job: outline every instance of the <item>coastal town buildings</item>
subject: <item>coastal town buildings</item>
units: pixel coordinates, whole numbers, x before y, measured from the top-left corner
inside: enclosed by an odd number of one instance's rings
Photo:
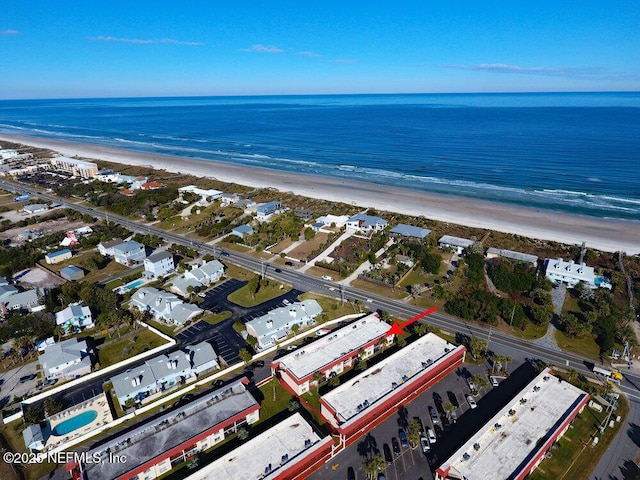
[[[48,253],[45,255],[45,259],[46,263],[51,265],[59,263],[72,258],[72,254],[71,250],[67,249],[63,249],[58,251]]]
[[[447,235],[443,235],[438,241],[438,246],[442,249],[448,248],[454,251],[456,254],[461,255],[467,251],[475,242],[473,240]]]
[[[425,228],[419,227],[403,224],[398,224],[388,232],[392,235],[400,237],[415,239],[422,241],[430,234],[431,230]]]
[[[94,178],[98,173],[98,168],[95,163],[61,156],[52,158],[50,162],[53,169],[71,174],[76,177],[85,178]]]
[[[144,276],[151,278],[158,278],[174,272],[175,268],[173,256],[169,251],[163,251],[154,253],[143,260],[144,270]]]
[[[324,228],[330,228],[333,224],[333,227],[337,228],[341,228],[349,221],[349,217],[346,215],[336,216],[338,215],[325,215],[320,217],[316,218],[315,222],[312,226],[314,231],[318,231]]]
[[[530,263],[537,266],[538,256],[508,250],[489,247],[486,253],[486,258],[489,259],[500,257],[505,258],[519,262],[526,263]]]
[[[73,265],[69,265],[69,266],[62,268],[59,273],[61,277],[70,281],[83,279],[85,275],[84,271],[80,268]]]
[[[186,192],[194,194],[200,196],[200,201],[201,200],[205,203],[209,203],[215,200],[220,199],[223,194],[221,191],[213,189],[202,189],[193,185],[182,187],[177,190],[181,194]]]
[[[133,293],[130,300],[130,305],[135,308],[143,312],[147,312],[157,320],[163,321],[171,325],[182,325],[188,320],[203,312],[203,310],[192,304],[184,304],[183,301],[174,294],[159,290],[152,287],[143,287]]]
[[[574,288],[578,283],[582,282],[586,287],[594,289],[597,288],[605,288],[610,290],[612,287],[610,280],[604,277],[595,275],[594,268],[586,265],[585,263],[577,264],[572,260],[567,262],[560,258],[556,259],[545,259],[545,274],[548,279],[555,283],[562,283]]]
[[[141,402],[145,398],[157,392],[161,392],[192,379],[205,372],[219,368],[218,358],[211,344],[204,342],[193,345],[189,345],[180,350],[167,354],[158,355],[135,367],[115,376],[110,379],[119,402],[124,405],[129,398],[133,399],[137,402]]]
[[[254,233],[254,229],[249,225],[244,224],[246,225],[240,225],[232,229],[231,234],[243,239],[247,236],[251,235]]]
[[[384,230],[387,226],[388,222],[380,217],[368,215],[364,213],[358,213],[348,219],[345,225],[346,230],[356,231],[364,234],[368,234]]]
[[[574,418],[583,410],[589,399],[589,394],[553,375],[551,369],[545,369],[492,418],[435,470],[435,480],[506,478],[517,480],[523,479],[540,464],[555,442],[566,432]]]
[[[91,459],[95,455],[106,460],[102,463],[90,462],[70,465],[73,474],[86,480],[109,480],[154,479],[199,453],[209,449],[218,444],[241,428],[253,424],[259,420],[260,405],[247,390],[243,381],[237,381],[202,396],[184,405],[178,410],[172,410],[138,426],[111,437],[108,441],[100,444],[88,452],[87,458]],[[126,462],[114,462],[106,461],[110,453],[122,455]],[[230,479],[242,477],[221,477]]]
[[[278,480],[302,478],[307,469],[318,462],[329,454],[333,440],[329,435],[321,436],[304,418],[300,413],[296,413],[275,425],[256,437],[244,443],[232,451],[189,476],[184,480],[237,479],[245,479]]]
[[[44,351],[38,358],[38,363],[40,364],[43,375],[47,378],[72,378],[89,373],[91,369],[90,353],[86,341],[72,338],[47,347]]]
[[[43,293],[41,290],[35,289],[31,289],[20,292],[14,293],[0,300],[0,304],[3,314],[13,310],[25,310],[33,313],[39,311],[44,310],[45,306],[42,301]]]
[[[374,313],[333,331],[329,334],[282,357],[275,359],[271,365],[272,373],[291,390],[297,395],[301,395],[317,385],[321,379],[327,379],[355,366],[360,361],[365,360],[377,351],[393,341],[395,335],[385,336],[389,329],[389,325],[379,319],[378,315]]]
[[[99,253],[104,256],[113,256],[113,247],[123,243],[123,239],[116,238],[109,241],[99,243],[97,246]]]
[[[80,330],[93,328],[95,326],[90,308],[88,306],[84,306],[77,304],[72,304],[55,314],[56,324],[63,327],[68,332],[76,330]]]
[[[293,330],[294,324],[298,328],[302,328],[313,323],[315,318],[322,313],[322,309],[318,302],[312,299],[298,302],[274,309],[264,315],[251,320],[245,324],[248,333],[257,339],[257,347],[262,350],[273,346],[279,341],[287,337]]]
[[[260,221],[266,221],[270,219],[274,215],[280,212],[282,207],[279,201],[273,201],[264,203],[257,206],[256,211],[256,218]]]
[[[22,207],[22,211],[27,215],[30,215],[45,212],[49,210],[49,206],[47,204],[43,204],[37,203],[39,204],[32,204],[26,205]]]
[[[361,435],[372,422],[395,411],[398,406],[429,388],[461,365],[465,356],[465,347],[453,345],[432,333],[427,334],[337,387],[320,398],[321,414],[344,439]],[[375,375],[371,374],[375,368]]]
[[[146,257],[146,247],[142,244],[131,239],[130,241],[126,241],[112,247],[112,253],[113,257],[116,262],[126,266],[132,265],[132,264],[143,261]]]

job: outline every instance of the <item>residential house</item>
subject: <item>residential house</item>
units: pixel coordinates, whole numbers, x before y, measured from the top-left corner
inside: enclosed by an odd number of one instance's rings
[[[204,285],[208,285],[217,281],[224,275],[224,265],[216,259],[211,261],[203,261],[202,265],[184,273],[185,278],[192,278]]]
[[[499,249],[491,247],[487,249],[486,258],[489,259],[500,257],[507,258],[513,260],[517,262],[530,263],[537,266],[538,257],[534,255],[527,254],[503,249]]]
[[[349,218],[346,224],[346,229],[368,234],[375,232],[382,231],[387,227],[388,223],[386,220],[376,216],[371,216],[364,213],[359,213]]]
[[[231,234],[239,237],[243,239],[247,236],[251,235],[255,232],[254,231],[252,227],[246,224],[245,225],[241,225],[233,228],[231,232]]]
[[[90,353],[86,341],[72,338],[53,345],[46,348],[45,352],[38,357],[38,361],[41,366],[44,377],[49,378],[56,378],[60,377],[69,378],[73,378],[91,372],[91,366]]]
[[[256,202],[253,201],[248,199],[240,199],[240,200],[236,202],[235,206],[239,208],[241,208],[247,212],[252,212],[256,210],[256,206],[257,206]]]
[[[312,324],[315,318],[322,313],[322,309],[316,300],[306,300],[277,308],[260,317],[254,319],[246,323],[246,328],[248,333],[258,339],[257,345],[260,350],[274,346],[276,342],[286,338],[292,331],[293,326],[296,325],[300,328]]]
[[[19,292],[19,290],[15,287],[14,286],[7,283],[8,284],[0,285],[0,300],[1,300],[15,294]]]
[[[130,187],[128,187],[132,190],[135,190],[142,189],[142,186],[148,183],[148,177],[144,176],[138,176],[133,178],[130,182]]]
[[[113,247],[114,247],[123,243],[123,240],[119,238],[116,238],[106,242],[100,243],[97,246],[99,253],[104,256],[113,256]]]
[[[202,189],[197,187],[193,185],[182,187],[177,190],[181,194],[185,192],[189,192],[199,196],[206,202],[211,202],[218,199],[222,196],[223,192],[213,189]]]
[[[143,261],[146,257],[146,249],[144,245],[135,241],[131,240],[122,243],[113,247],[113,257],[116,262],[126,266]]]
[[[152,182],[147,182],[140,185],[140,189],[143,190],[156,190],[161,188],[165,188],[163,184],[156,181],[150,181]]]
[[[203,311],[194,305],[187,307],[176,308],[183,304],[183,301],[174,294],[166,292],[150,287],[144,287],[137,290],[131,297],[131,305],[141,311],[148,312],[157,320],[162,320],[169,324],[182,324]]]
[[[422,241],[432,232],[428,229],[404,224],[399,224],[392,228],[389,233],[393,235],[407,238],[416,239]]]
[[[83,279],[85,275],[82,269],[73,265],[70,265],[60,270],[60,276],[65,279],[70,281]]]
[[[473,240],[471,240],[453,236],[446,235],[441,237],[438,241],[438,246],[442,249],[449,248],[459,255],[461,255],[475,243]]]
[[[49,206],[46,204],[31,204],[29,205],[25,205],[22,209],[25,214],[29,215],[44,212],[49,210]]]
[[[157,252],[144,259],[143,263],[144,265],[144,275],[147,277],[157,278],[171,273],[175,271],[173,256],[170,252],[166,251]]]
[[[580,282],[591,288],[596,288],[596,280],[593,267],[587,266],[584,262],[580,264],[576,264],[573,260],[566,262],[560,258],[556,259],[545,259],[546,277],[555,283],[563,283],[573,287]]]
[[[92,162],[88,162],[76,159],[69,158],[61,156],[51,159],[51,165],[57,170],[70,173],[74,176],[84,178],[90,178],[95,177],[98,173],[98,168],[96,164]]]
[[[48,338],[38,341],[35,344],[36,350],[41,353],[45,351],[48,347],[55,345],[55,341],[54,337],[48,337]]]
[[[124,405],[127,399],[133,398],[138,402],[150,395],[171,388],[176,385],[190,380],[203,373],[219,367],[218,358],[211,344],[204,342],[193,345],[189,345],[180,350],[168,354],[164,354],[151,358],[144,363],[115,376],[110,379],[120,403]]]
[[[271,218],[274,214],[278,213],[281,209],[281,205],[279,201],[273,201],[264,203],[257,206],[256,211],[257,215],[256,218],[260,221],[265,221]]]
[[[324,215],[316,219],[316,223],[319,223],[325,226],[329,227],[334,224],[336,228],[341,228],[349,221],[349,217],[346,215],[342,215],[338,216],[334,215]]]
[[[24,429],[22,433],[25,445],[29,451],[34,453],[42,451],[45,447],[46,441],[50,434],[49,427],[45,427],[45,431],[39,424],[32,424],[34,425],[29,425]]]
[[[73,304],[55,314],[56,324],[63,327],[67,332],[78,329],[82,329],[93,328],[95,325],[93,321],[92,314],[89,307],[77,304]]]
[[[172,279],[171,282],[170,290],[183,297],[188,297],[192,291],[195,292],[199,291],[202,286],[202,283],[192,277],[187,277],[183,274]]]
[[[231,194],[223,193],[220,197],[221,207],[227,207],[235,204],[241,200],[240,196],[236,194]]]
[[[37,289],[31,289],[23,292],[15,293],[1,300],[0,303],[3,313],[5,313],[11,310],[26,310],[30,312],[37,312],[45,309],[45,305],[42,305],[40,293]]]
[[[71,250],[67,249],[63,249],[58,251],[49,253],[45,255],[45,260],[47,264],[56,264],[72,258],[72,254]]]
[[[304,208],[298,207],[294,209],[294,216],[303,220],[307,221],[314,217],[313,216],[313,210]]]

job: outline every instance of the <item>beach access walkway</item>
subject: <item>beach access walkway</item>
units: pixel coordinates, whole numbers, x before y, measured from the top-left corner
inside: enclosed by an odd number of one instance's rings
[[[306,272],[310,268],[315,265],[316,261],[323,261],[329,258],[329,254],[338,246],[344,241],[355,233],[354,231],[346,231],[341,235],[327,248],[316,257],[297,270],[300,272]]]

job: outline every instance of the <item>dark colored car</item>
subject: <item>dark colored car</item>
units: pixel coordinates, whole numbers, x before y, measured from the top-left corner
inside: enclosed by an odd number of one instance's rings
[[[400,441],[403,448],[408,448],[409,446],[408,438],[406,433],[404,430],[400,429],[399,432]]]
[[[287,266],[293,266],[293,263],[290,261],[286,261],[285,264]]]
[[[215,380],[212,385],[215,388],[219,388],[225,385],[225,383],[223,380],[217,379],[219,380]]]
[[[222,250],[221,255],[227,257],[229,256],[229,253],[225,251],[223,251]]]
[[[431,420],[435,426],[436,425],[440,423],[440,422],[438,414],[436,410],[433,406],[429,406],[428,409],[430,416]]]
[[[25,383],[36,378],[38,376],[35,374],[29,374],[19,378],[20,383]]]
[[[384,458],[388,465],[390,465],[393,461],[392,452],[391,454],[391,449],[387,443],[386,442],[383,446],[383,450]]]
[[[282,270],[280,268],[276,268],[275,271],[277,273],[282,273]]]
[[[394,436],[392,439],[392,445],[393,451],[396,456],[399,456],[401,452],[400,445],[398,441]]]
[[[252,365],[256,368],[261,368],[265,366],[265,362],[262,360],[258,360],[254,362],[253,363]]]
[[[356,480],[355,471],[353,467],[349,467],[347,471],[347,480]]]

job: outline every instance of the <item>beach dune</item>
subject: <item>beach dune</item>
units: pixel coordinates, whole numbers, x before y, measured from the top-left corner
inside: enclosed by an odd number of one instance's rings
[[[640,253],[640,222],[617,220],[565,214],[547,210],[533,209],[462,197],[430,194],[421,191],[334,178],[284,172],[269,169],[248,167],[207,160],[141,152],[89,144],[17,135],[1,134],[1,140],[50,149],[67,156],[75,156],[135,166],[150,166],[172,172],[178,172],[261,188],[269,187],[313,198],[346,203],[414,216],[420,216],[439,221],[515,234],[533,238],[572,244],[586,243],[588,247],[604,251],[622,251],[632,255]]]

